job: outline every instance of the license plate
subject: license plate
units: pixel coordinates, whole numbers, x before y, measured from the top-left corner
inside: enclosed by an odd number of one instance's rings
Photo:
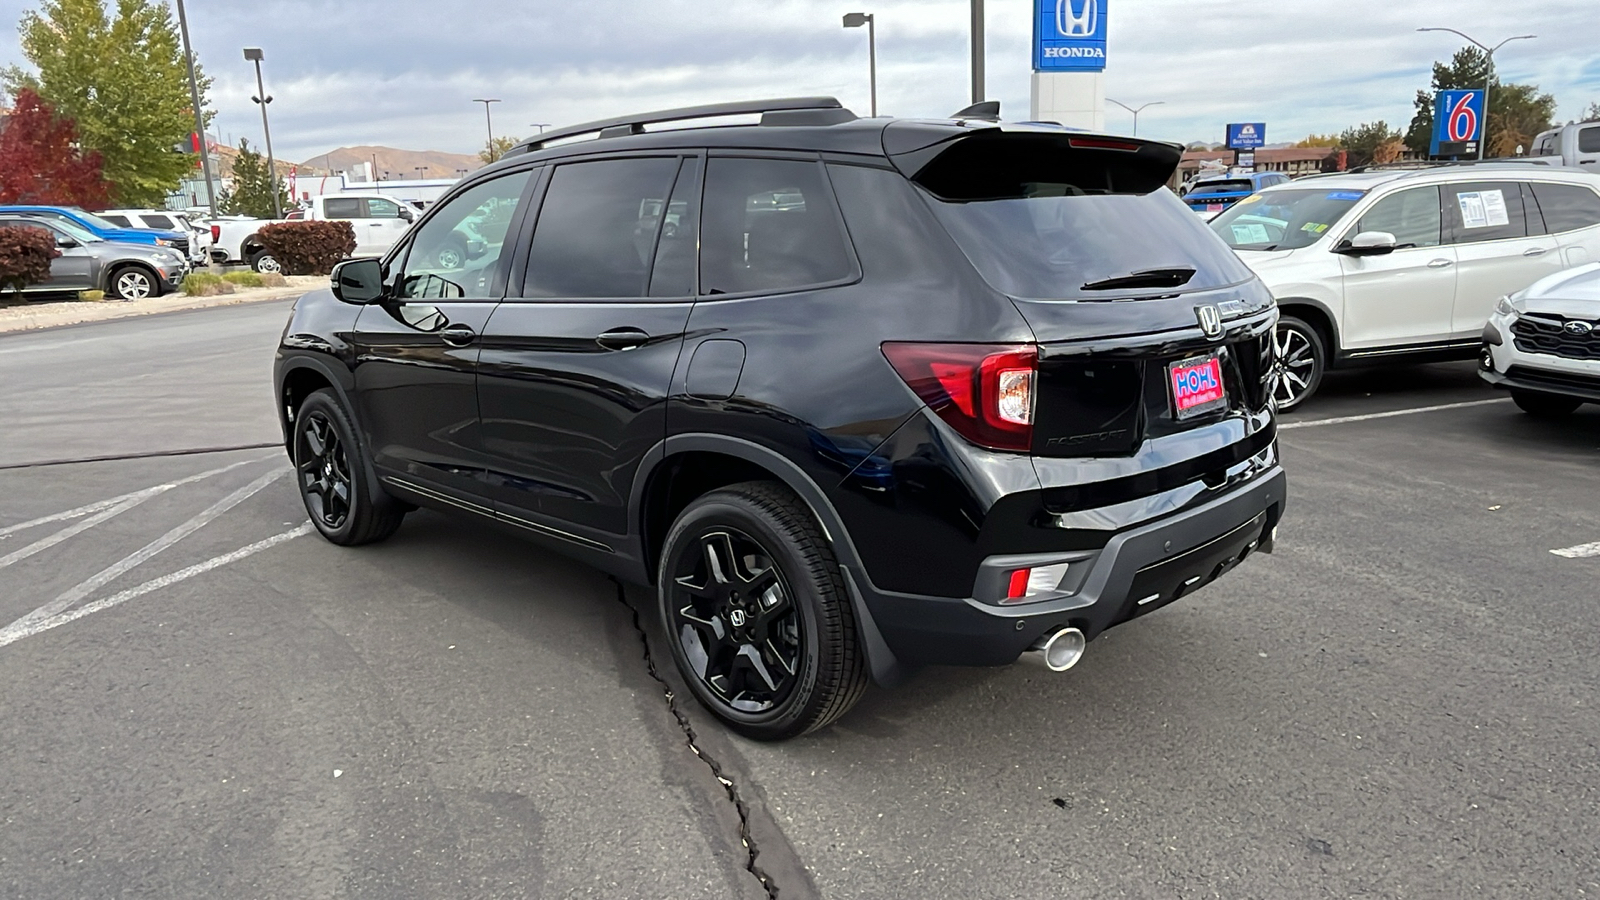
[[[1171,385],[1175,417],[1181,420],[1225,407],[1227,403],[1220,360],[1216,353],[1180,360],[1169,365],[1169,381]]]
[[[1217,203],[1206,204],[1206,212],[1218,212],[1223,211],[1223,204]]]

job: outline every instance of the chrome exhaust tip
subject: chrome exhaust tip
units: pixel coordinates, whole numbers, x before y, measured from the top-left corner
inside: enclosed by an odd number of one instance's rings
[[[1040,638],[1023,654],[1023,659],[1041,665],[1053,672],[1064,672],[1076,665],[1083,655],[1087,641],[1080,629],[1070,627],[1061,629]]]

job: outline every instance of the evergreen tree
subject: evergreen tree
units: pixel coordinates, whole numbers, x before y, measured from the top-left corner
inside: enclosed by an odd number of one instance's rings
[[[233,165],[232,189],[219,192],[218,212],[231,215],[243,215],[261,218],[273,218],[275,214],[273,199],[273,184],[269,177],[267,164],[264,156],[250,149],[247,141],[241,138],[238,156]],[[284,182],[278,179],[276,186],[279,202],[278,208],[286,211],[292,208]]]

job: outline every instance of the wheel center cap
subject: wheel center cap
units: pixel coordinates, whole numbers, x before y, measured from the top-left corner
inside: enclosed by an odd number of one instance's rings
[[[747,615],[743,609],[735,608],[729,612],[728,617],[730,624],[735,628],[742,628],[746,623],[748,619]]]

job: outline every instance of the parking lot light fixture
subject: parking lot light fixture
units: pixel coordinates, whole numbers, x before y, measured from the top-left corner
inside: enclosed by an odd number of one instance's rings
[[[186,64],[195,120],[196,136],[202,169],[206,185],[208,210],[214,219],[217,214],[216,196],[209,157],[209,149],[194,64],[194,55],[191,48],[184,4],[183,0],[176,0],[182,41]]]
[[[869,74],[871,117],[877,117],[876,78],[875,45],[875,20],[873,14],[863,13],[850,13],[843,16],[843,27],[848,28],[867,27],[869,36]]]
[[[486,124],[488,132],[487,155],[492,156],[494,151],[494,143],[492,125],[491,104],[501,102],[499,98],[482,98],[471,101],[485,104]]]
[[[1130,112],[1133,117],[1133,136],[1137,136],[1138,132],[1138,116],[1141,111],[1151,106],[1164,104],[1164,101],[1153,101],[1145,103],[1135,108],[1114,99],[1107,98],[1108,101]]]
[[[1434,32],[1439,31],[1453,33],[1476,46],[1485,52],[1488,64],[1484,87],[1483,110],[1483,118],[1477,151],[1477,159],[1482,161],[1488,136],[1490,90],[1494,76],[1494,53],[1511,41],[1536,39],[1536,35],[1523,35],[1506,38],[1491,48],[1483,43],[1456,29],[1447,27],[1420,27],[1417,32]]]
[[[244,58],[254,64],[258,90],[257,95],[251,98],[261,107],[264,136],[267,153],[269,187],[273,200],[274,218],[282,218],[283,212],[277,182],[275,163],[268,121],[267,105],[274,99],[265,93],[261,65],[265,55],[260,48],[243,48]]]

